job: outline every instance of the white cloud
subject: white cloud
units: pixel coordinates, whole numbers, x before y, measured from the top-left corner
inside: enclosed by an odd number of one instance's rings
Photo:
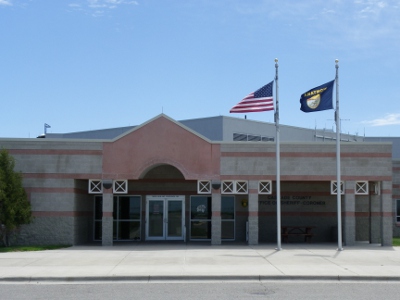
[[[400,124],[400,113],[396,114],[387,114],[384,118],[376,119],[369,121],[364,121],[361,123],[366,124],[374,127],[379,126],[398,125]]]
[[[267,16],[272,22],[283,22],[310,34],[305,38],[307,43],[320,46],[329,45],[330,48],[360,50],[375,48],[383,43],[395,51],[400,48],[400,39],[397,38],[400,31],[400,5],[399,0],[332,0],[324,1],[320,0],[306,1],[272,0],[263,0],[254,5],[251,1],[241,3],[235,7],[239,13],[247,15],[256,15]],[[324,39],[313,38],[319,35],[323,35]]]
[[[111,9],[116,7],[119,5],[138,5],[138,3],[137,1],[125,0],[87,0],[88,6],[91,8],[96,8],[94,9],[103,8],[107,8]]]
[[[76,0],[67,5],[71,8],[76,11],[81,11],[89,14],[95,17],[101,17],[106,15],[109,10],[115,9],[123,5],[139,5],[138,1],[130,0]],[[1,2],[5,0],[0,0]]]
[[[9,6],[13,5],[12,4],[11,1],[7,0],[0,0],[0,5]]]

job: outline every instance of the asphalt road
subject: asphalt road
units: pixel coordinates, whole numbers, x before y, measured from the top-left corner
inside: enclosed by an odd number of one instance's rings
[[[221,282],[217,281],[207,282],[191,282],[130,283],[100,283],[62,284],[42,284],[32,283],[14,284],[0,283],[0,298],[9,300],[18,299],[94,299],[98,300],[107,299],[164,299],[216,299],[220,300],[229,299],[332,299],[346,300],[363,299],[383,299],[387,300],[400,298],[400,282],[355,282],[323,281],[277,281]]]

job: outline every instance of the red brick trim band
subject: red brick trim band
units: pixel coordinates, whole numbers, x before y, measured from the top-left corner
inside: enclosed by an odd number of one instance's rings
[[[31,187],[29,188],[25,188],[26,192],[30,194],[33,193],[64,193],[83,194],[88,194],[87,188],[86,190],[84,190],[73,188],[58,188],[42,187],[44,188],[38,187]]]
[[[100,150],[78,150],[56,149],[11,149],[10,148],[9,153],[13,155],[102,155],[104,151]]]
[[[336,174],[331,175],[324,175],[326,176],[320,175],[281,175],[281,181],[299,181],[297,182],[315,181],[323,182],[330,181],[336,181]],[[274,174],[270,175],[221,175],[221,180],[257,180],[261,181],[266,180],[270,180],[274,182],[276,180],[276,176]],[[341,178],[342,181],[391,181],[393,177],[389,176],[348,176],[342,175]]]
[[[67,211],[33,211],[32,214],[33,217],[91,217],[93,216],[93,212],[81,211],[83,212]]]
[[[66,173],[23,173],[22,176],[24,178],[42,178],[63,179],[101,179],[103,174],[99,173],[93,174],[83,173],[79,174],[73,173],[68,174]]]
[[[336,157],[336,153],[334,152],[281,152],[281,157],[300,158],[304,157],[305,158],[332,158]],[[222,152],[220,157],[274,157],[277,155],[273,152]],[[341,153],[341,158],[391,158],[393,154],[389,153],[370,153],[366,152],[364,153]]]

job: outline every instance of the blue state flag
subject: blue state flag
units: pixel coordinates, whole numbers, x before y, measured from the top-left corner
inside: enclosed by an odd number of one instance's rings
[[[329,82],[309,90],[301,95],[300,101],[301,105],[300,109],[304,112],[312,112],[333,109],[333,92],[334,80]]]

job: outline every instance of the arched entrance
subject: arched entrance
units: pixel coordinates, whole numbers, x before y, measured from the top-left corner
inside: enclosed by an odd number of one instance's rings
[[[180,170],[173,166],[168,164],[157,164],[145,171],[140,181],[147,186],[148,193],[145,197],[145,240],[185,240],[186,235],[185,216],[185,207],[186,198],[184,192],[188,183],[186,182],[184,177]]]

